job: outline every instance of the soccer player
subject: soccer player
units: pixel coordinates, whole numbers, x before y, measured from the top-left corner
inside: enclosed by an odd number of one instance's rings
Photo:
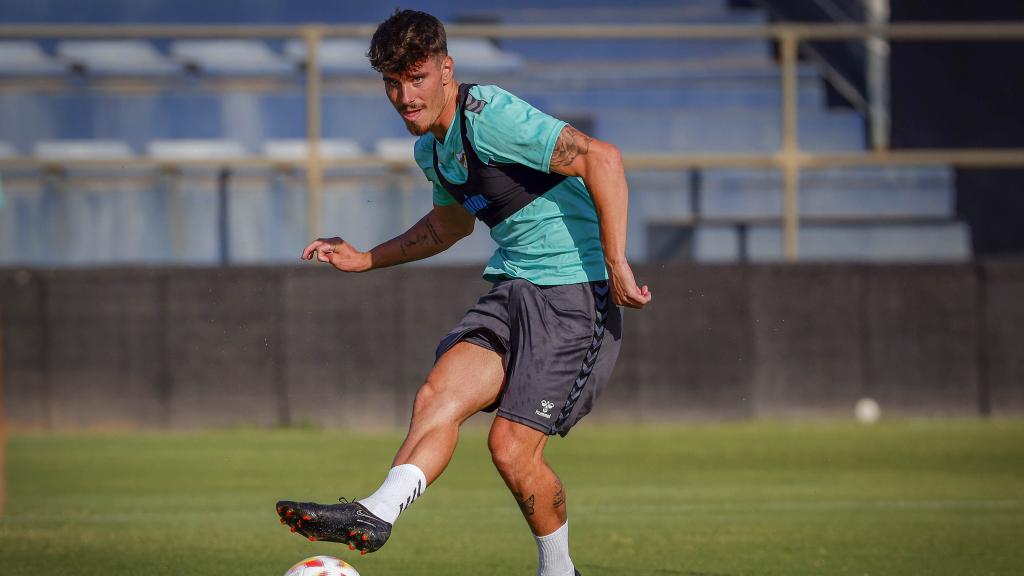
[[[486,224],[498,246],[483,274],[494,285],[439,344],[434,367],[416,395],[409,431],[378,491],[361,500],[337,504],[279,501],[276,508],[283,522],[308,539],[341,542],[364,553],[376,551],[386,542],[397,518],[440,476],[454,454],[460,425],[478,411],[496,411],[488,441],[494,465],[516,499],[536,539],[539,553],[539,576],[572,576],[577,573],[569,556],[566,490],[543,456],[549,435],[565,435],[590,409],[609,377],[622,341],[620,306],[642,308],[652,299],[649,289],[638,285],[625,257],[628,190],[618,149],[541,112],[499,87],[456,83],[443,25],[428,13],[398,10],[375,30],[367,57],[382,76],[387,96],[416,140],[414,158],[433,186],[433,209],[408,231],[364,253],[338,237],[317,239],[305,248],[301,257],[327,263],[344,272],[361,272],[426,258],[444,250],[472,232],[476,218]]]

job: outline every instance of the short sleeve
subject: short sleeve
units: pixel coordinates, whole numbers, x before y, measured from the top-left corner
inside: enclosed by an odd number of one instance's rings
[[[559,135],[566,123],[542,112],[523,100],[499,88],[491,86],[480,86],[473,89],[470,94],[484,103],[477,114],[467,114],[471,130],[469,135],[475,150],[482,160],[495,164],[519,163],[544,172],[549,172],[550,159]]]
[[[437,206],[448,206],[456,203],[455,199],[439,184],[431,179],[433,187],[433,204]]]
[[[442,187],[437,178],[433,165],[433,153],[432,136],[429,135],[419,138],[414,146],[414,157],[417,164],[425,176],[432,186],[432,192],[433,204],[437,206],[447,206],[456,203],[455,199]]]

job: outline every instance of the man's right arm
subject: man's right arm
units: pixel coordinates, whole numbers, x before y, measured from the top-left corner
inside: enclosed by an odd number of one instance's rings
[[[339,270],[350,272],[359,272],[396,265],[429,257],[442,252],[473,231],[475,220],[460,204],[452,204],[445,206],[435,205],[431,211],[404,233],[375,247],[367,252],[361,252],[340,238],[321,238],[308,245],[302,253],[302,259],[308,260],[316,257],[319,262],[329,263]]]

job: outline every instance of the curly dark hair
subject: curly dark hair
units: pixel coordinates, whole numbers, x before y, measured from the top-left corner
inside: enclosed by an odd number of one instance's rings
[[[443,24],[435,17],[422,11],[404,10],[397,9],[390,17],[379,25],[372,38],[369,50],[366,55],[369,59],[372,67],[379,72],[390,74],[401,74],[411,69],[430,57],[440,57],[447,56],[446,33]]]

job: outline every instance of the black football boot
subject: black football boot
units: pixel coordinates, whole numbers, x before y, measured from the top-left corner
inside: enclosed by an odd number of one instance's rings
[[[296,532],[312,541],[327,541],[347,544],[351,550],[358,550],[363,554],[375,551],[382,547],[389,537],[392,529],[392,525],[376,516],[358,502],[348,502],[341,498],[341,503],[328,505],[309,502],[279,501],[275,507],[282,523],[288,525],[292,532]]]

